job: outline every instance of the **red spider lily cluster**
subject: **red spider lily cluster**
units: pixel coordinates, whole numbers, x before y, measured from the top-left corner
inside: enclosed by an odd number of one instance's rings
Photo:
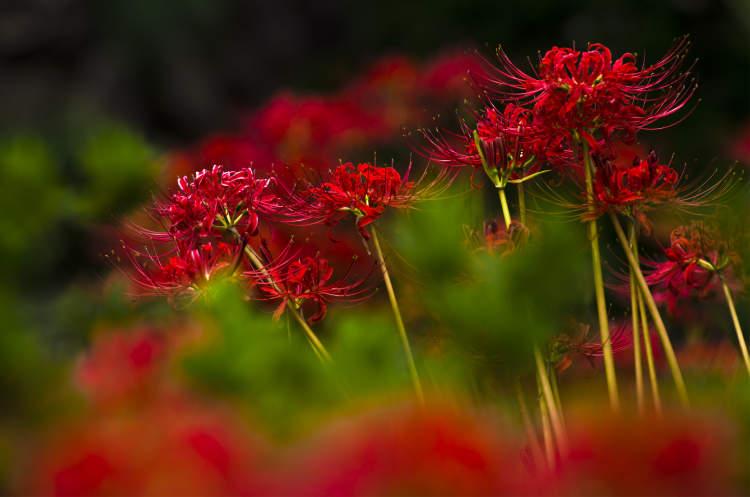
[[[290,244],[277,254],[271,254],[260,233],[262,225],[286,221],[293,223],[310,218],[306,210],[317,207],[318,203],[299,205],[299,197],[281,188],[275,188],[273,179],[258,179],[252,167],[226,172],[220,165],[178,180],[178,189],[153,207],[153,214],[162,229],[135,227],[135,233],[147,239],[146,249],[134,248],[132,244],[125,244],[125,250],[133,268],[134,282],[145,291],[173,296],[198,293],[204,285],[221,276],[241,277],[249,287],[257,286],[262,298],[281,301],[276,314],[281,314],[288,303],[299,309],[304,304],[311,304],[316,309],[309,319],[313,322],[324,318],[329,300],[354,299],[367,290],[362,287],[366,278],[347,282],[332,280],[334,270],[323,256],[305,256]],[[366,189],[350,196],[351,201],[364,203],[376,198],[375,191]],[[398,174],[394,169],[366,166],[381,176]],[[381,211],[390,201],[377,199]],[[327,188],[327,183],[319,187],[311,187],[311,191]]]
[[[696,89],[689,69],[683,68],[689,43],[684,37],[661,60],[639,69],[634,54],[626,53],[614,61],[610,50],[602,44],[592,44],[584,51],[568,48],[554,47],[542,56],[533,74],[528,74],[512,63],[504,51],[498,50],[499,67],[487,65],[487,69],[476,76],[477,84],[485,89],[491,100],[478,113],[474,127],[462,122],[462,132],[457,135],[443,132],[425,132],[428,141],[427,156],[437,163],[452,167],[469,166],[483,169],[496,188],[504,189],[508,182],[522,182],[549,168],[582,181],[584,169],[582,155],[584,145],[600,165],[593,179],[596,212],[642,206],[674,198],[677,194],[678,175],[669,165],[658,164],[654,155],[636,159],[632,165],[623,165],[617,154],[623,143],[632,143],[640,131],[660,129],[676,122],[656,125],[685,108]]]
[[[276,320],[286,312],[296,319],[321,362],[335,361],[309,326],[324,319],[334,301],[362,301],[372,294],[372,271],[357,272],[354,262],[380,270],[419,406],[355,421],[352,427],[314,438],[314,449],[298,448],[276,468],[234,465],[236,451],[212,430],[195,447],[190,429],[187,444],[213,467],[206,493],[279,493],[325,495],[455,494],[460,495],[631,493],[644,489],[666,494],[720,490],[729,470],[714,463],[728,446],[721,431],[679,414],[674,425],[663,426],[657,365],[669,367],[679,401],[689,407],[687,388],[660,307],[665,304],[674,314],[688,297],[704,298],[723,290],[748,371],[750,363],[732,296],[742,285],[734,273],[740,261],[725,239],[699,222],[674,229],[663,258],[640,256],[639,240],[655,235],[648,216],[659,206],[697,207],[705,197],[701,192],[686,194],[685,177],[653,152],[623,153],[641,134],[678,123],[696,89],[685,57],[689,42],[683,37],[660,61],[639,65],[631,52],[615,59],[605,45],[593,44],[584,49],[554,47],[542,56],[530,74],[517,67],[501,49],[498,68],[474,58],[455,58],[424,70],[400,58],[383,62],[336,96],[279,96],[248,118],[243,133],[216,138],[179,157],[191,173],[180,177],[174,190],[153,204],[150,224],[131,230],[138,239],[124,244],[133,282],[145,293],[195,297],[217,278],[235,279],[249,298],[273,302]],[[563,205],[588,226],[599,334],[592,338],[587,323],[549,342],[533,344],[539,419],[538,429],[521,407],[526,440],[521,444],[506,432],[499,436],[470,416],[427,402],[376,228],[388,211],[407,209],[445,193],[463,168],[484,173],[498,192],[502,214],[468,238],[481,251],[512,257],[540,235],[526,206],[527,185],[545,183],[548,190],[571,184],[574,192]],[[374,146],[392,138],[398,127],[416,124],[418,101],[461,92],[454,80],[469,71],[485,93],[474,123],[462,122],[458,132],[427,130],[421,150],[439,170],[426,165],[414,176],[413,168],[340,161],[336,154],[353,155],[360,145]],[[604,367],[611,408],[615,415],[586,432],[580,419],[567,428],[556,377],[580,357]],[[103,346],[94,350],[118,367],[120,347],[131,351],[122,365],[128,379],[108,378],[100,358],[86,360],[80,370],[81,384],[93,392],[115,390],[115,397],[142,390],[163,352],[160,342],[145,338],[140,342]],[[127,448],[116,447],[102,456],[52,457],[52,470],[55,492],[88,492],[131,467]],[[626,324],[609,319],[599,242],[601,218],[609,218],[627,266],[631,321]],[[648,369],[655,424],[625,420],[631,438],[623,442],[615,353],[620,367],[631,350],[639,415],[646,413],[644,361]],[[343,270],[339,254],[314,238],[322,230],[333,244],[332,230],[351,220],[349,235],[366,249]],[[173,452],[171,443],[186,444],[183,434],[153,433],[155,454]],[[161,474],[146,472],[133,494],[158,492]],[[649,475],[630,481],[611,469],[616,466]],[[163,422],[161,407],[144,415],[157,427]],[[609,443],[625,445],[623,457],[613,462]],[[512,214],[506,191],[516,187],[517,215]],[[518,379],[519,405],[524,403],[524,384]],[[191,413],[194,407],[188,402],[174,409]],[[691,433],[694,426],[716,437]],[[704,184],[707,194],[723,188]]]
[[[475,123],[462,122],[458,133],[426,129],[425,156],[446,168],[466,167],[483,171],[498,193],[505,231],[490,223],[484,233],[488,247],[504,246],[518,222],[529,227],[524,184],[539,177],[537,184],[552,175],[558,177],[541,188],[556,202],[580,216],[588,227],[600,337],[597,344],[570,338],[557,343],[546,363],[568,366],[574,352],[589,358],[602,356],[612,410],[620,408],[614,353],[633,346],[639,410],[644,408],[642,349],[651,372],[655,369],[649,321],[653,322],[682,403],[688,405],[688,394],[674,349],[658,307],[665,302],[674,313],[678,301],[690,296],[704,297],[722,288],[749,374],[750,360],[731,292],[741,285],[727,280],[737,262],[722,240],[693,225],[675,229],[664,262],[646,259],[641,264],[638,246],[640,236],[653,234],[648,212],[667,203],[680,208],[708,206],[712,197],[726,193],[728,172],[712,185],[710,179],[691,192],[684,175],[659,160],[655,151],[626,158],[621,152],[636,143],[641,132],[660,130],[678,123],[688,115],[688,105],[697,87],[686,60],[689,43],[686,37],[679,39],[666,55],[652,64],[639,63],[632,52],[614,58],[610,49],[599,43],[589,44],[585,50],[555,46],[542,55],[529,73],[515,65],[502,49],[498,49],[498,66],[486,62],[486,70],[475,78],[485,94],[484,106],[475,112]],[[610,330],[599,241],[598,219],[606,215],[610,220],[628,265],[631,325]],[[539,385],[549,412],[549,433],[554,433],[558,450],[566,450],[561,413],[553,394],[554,376],[542,366],[541,353],[537,351]],[[510,184],[517,185],[518,218],[512,215],[506,192]],[[573,201],[565,197],[561,184],[569,181],[579,193]],[[653,373],[651,379],[656,410],[661,408]],[[625,328],[631,338],[623,341]],[[626,220],[627,233],[620,219]]]

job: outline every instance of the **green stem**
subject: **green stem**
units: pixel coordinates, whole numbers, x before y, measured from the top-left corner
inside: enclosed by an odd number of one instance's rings
[[[519,216],[521,224],[526,225],[526,206],[524,186],[523,183],[518,183],[517,188],[519,208]]]
[[[558,449],[563,456],[567,455],[567,438],[563,424],[562,416],[558,410],[556,404],[542,356],[538,348],[535,346],[534,354],[539,380],[544,400],[549,412],[552,427]]]
[[[721,278],[722,286],[726,300],[731,316],[737,336],[739,345],[745,365],[749,375],[750,375],[750,358],[744,336],[740,325],[731,291],[722,276]]]
[[[396,322],[399,335],[406,358],[411,378],[416,395],[420,403],[424,403],[424,396],[422,387],[411,348],[397,300],[378,237],[375,227],[372,225],[370,230],[375,250],[392,309]]]
[[[522,421],[533,459],[536,466],[541,467],[543,463],[543,455],[540,443],[529,414],[525,399],[521,386],[520,381],[516,381],[516,393]]]
[[[600,253],[597,222],[594,216],[595,211],[593,187],[593,178],[594,168],[589,151],[587,141],[582,141],[588,212],[592,217],[588,224],[588,235],[591,247],[593,273],[601,342],[603,351],[603,359],[610,403],[613,411],[619,411],[620,405],[613,353],[611,343],[605,296]]]
[[[498,188],[498,194],[501,205],[503,215],[506,229],[509,229],[511,224],[511,217],[506,195],[505,188]]]
[[[547,368],[547,372],[550,382],[552,389],[554,401],[562,423],[563,428],[565,431],[565,422],[559,390],[557,375],[553,367]]]
[[[538,399],[544,446],[544,451],[548,468],[553,468],[555,464],[554,445],[547,406],[546,405],[545,398],[542,392],[541,378],[537,374]]]
[[[644,341],[644,347],[648,369],[649,377],[654,408],[657,414],[661,416],[662,410],[662,406],[660,392],[656,374],[656,369],[653,354],[648,324],[648,320],[642,294],[639,290],[637,293],[638,305],[638,310],[641,320],[641,328]]]
[[[643,372],[641,356],[640,344],[639,321],[638,290],[636,286],[635,277],[631,269],[630,274],[631,317],[632,321],[633,345],[634,363],[636,386],[637,407],[640,414],[643,414],[645,405],[644,398],[644,393]],[[629,233],[630,244],[634,254],[638,257],[637,239],[635,222],[630,224]]]
[[[301,315],[299,311],[291,301],[287,300],[286,307],[298,323],[306,335],[318,357],[324,362],[329,362],[331,358],[329,353],[305,320]],[[271,286],[278,290],[280,290],[276,283],[266,269],[260,258],[250,246],[246,245],[244,249],[245,253],[248,257],[255,268],[261,272]]]
[[[614,213],[610,213],[610,217],[614,226],[617,236],[628,260],[631,269],[635,275],[638,284],[650,314],[661,340],[664,351],[681,401],[684,407],[689,406],[689,400],[684,380],[671,341],[652,294],[640,268],[639,264],[630,248],[629,244],[618,218]]]

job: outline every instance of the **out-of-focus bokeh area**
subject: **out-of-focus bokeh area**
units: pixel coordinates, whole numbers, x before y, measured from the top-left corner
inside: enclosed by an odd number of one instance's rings
[[[142,219],[151,200],[174,188],[177,177],[217,163],[232,168],[254,164],[267,174],[271,164],[299,164],[323,170],[344,161],[423,165],[417,128],[452,125],[477,96],[466,77],[500,42],[519,64],[552,46],[603,41],[617,54],[632,50],[652,62],[668,49],[677,35],[690,34],[701,101],[682,125],[640,139],[642,150],[656,149],[691,172],[726,168],[736,161],[750,168],[750,4],[745,0],[400,2],[153,0],[26,0],[0,4],[0,403],[0,493],[63,495],[268,495],[515,494],[553,491],[564,494],[735,493],[750,484],[750,388],[734,349],[724,309],[702,308],[686,322],[671,316],[697,408],[648,421],[606,414],[606,391],[599,361],[578,357],[560,376],[573,458],[555,475],[533,477],[515,387],[522,384],[533,412],[536,397],[532,344],[580,325],[596,323],[589,259],[582,222],[550,222],[540,243],[509,259],[477,253],[466,240],[484,239],[483,222],[499,213],[491,196],[486,203],[463,182],[454,193],[407,214],[387,216],[380,227],[422,376],[432,399],[424,409],[412,403],[408,372],[382,284],[371,275],[373,293],[366,302],[334,305],[316,329],[335,360],[322,367],[293,323],[272,319],[273,305],[249,301],[231,283],[216,284],[191,303],[135,295],[118,251],[128,223]],[[368,256],[355,234],[318,230],[308,241],[330,257]],[[612,233],[607,232],[602,247],[609,275],[623,270]],[[625,352],[617,361],[624,396],[632,396],[632,358]],[[747,200],[740,198],[725,218],[747,222]],[[628,320],[623,303],[613,298],[612,319]],[[738,296],[739,317],[750,323],[747,299]],[[665,399],[675,397],[665,373]],[[354,271],[365,277],[371,269],[360,263]],[[655,225],[663,240],[671,227]],[[667,371],[657,349],[658,368]]]

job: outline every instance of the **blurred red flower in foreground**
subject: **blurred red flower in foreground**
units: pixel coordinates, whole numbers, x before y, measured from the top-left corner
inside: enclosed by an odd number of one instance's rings
[[[563,458],[550,493],[554,495],[702,495],[709,496],[732,494],[731,483],[736,471],[736,460],[726,423],[716,419],[692,418],[680,413],[672,412],[662,418],[620,418],[611,415],[603,416],[599,413],[587,416],[586,422],[573,423],[570,430],[570,454]]]
[[[118,495],[140,496],[155,495],[252,495],[265,494],[259,473],[259,444],[249,438],[235,421],[223,412],[206,409],[183,399],[159,399],[137,410],[92,417],[62,431],[33,462],[32,478],[24,492],[28,494],[67,497]]]
[[[150,329],[142,329],[129,332],[115,331],[98,336],[91,349],[79,360],[75,373],[78,386],[98,405],[109,405],[120,401],[137,398],[150,389],[153,389],[165,362],[168,351],[165,337]]]
[[[297,455],[297,462],[290,467],[284,494],[337,497],[354,496],[422,495],[454,495],[458,496],[515,495],[522,491],[524,471],[517,453],[513,449],[513,444],[499,438],[493,428],[471,416],[446,406],[433,404],[422,408],[410,406],[387,409],[357,418],[337,423],[308,443]]]

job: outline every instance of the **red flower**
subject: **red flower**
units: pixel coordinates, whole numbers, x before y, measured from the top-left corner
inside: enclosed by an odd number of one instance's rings
[[[142,290],[149,294],[177,297],[192,296],[196,295],[204,285],[242,262],[241,246],[220,241],[211,243],[204,243],[195,248],[183,248],[181,244],[176,245],[173,252],[163,254],[150,251],[141,251],[126,245],[124,250],[131,264],[133,271],[131,278]]]
[[[166,350],[164,338],[149,330],[141,330],[133,333],[113,333],[98,337],[90,350],[79,362],[76,369],[76,378],[79,385],[96,403],[103,405],[108,405],[132,398],[150,388],[165,360]]]
[[[45,445],[35,459],[33,477],[29,479],[24,494],[72,497],[115,495],[146,496],[171,495],[267,495],[270,487],[267,478],[259,468],[261,460],[259,444],[246,434],[241,423],[222,412],[215,411],[181,399],[161,399],[133,411],[125,410],[104,416],[92,416],[73,426],[67,426]]]
[[[643,262],[652,269],[646,273],[646,280],[654,289],[654,297],[661,302],[667,302],[671,311],[675,311],[678,300],[693,296],[705,298],[713,294],[720,285],[720,275],[729,276],[730,266],[736,256],[728,250],[727,244],[719,239],[715,231],[698,222],[676,228],[671,234],[671,245],[663,251],[668,259],[664,261],[647,260]]]
[[[601,43],[590,44],[586,51],[557,47],[552,48],[541,58],[535,75],[529,75],[513,64],[502,49],[498,50],[500,65],[484,82],[491,92],[504,98],[517,99],[530,103],[540,126],[569,135],[573,131],[582,136],[599,130],[605,138],[617,131],[630,138],[639,130],[660,129],[666,125],[656,126],[657,122],[675,114],[683,108],[695,92],[696,86],[691,80],[690,71],[682,69],[689,43],[685,36],[661,59],[652,65],[639,68],[634,54],[626,53],[613,62],[611,51]]]
[[[282,494],[339,497],[409,495],[477,496],[498,495],[520,495],[525,489],[525,471],[517,454],[498,438],[493,428],[451,408],[434,405],[425,408],[405,408],[391,409],[338,425],[312,442],[308,451],[300,453],[298,464],[291,467],[291,477],[286,479],[289,486]]]
[[[351,269],[341,278],[337,280],[333,280],[334,271],[325,258],[305,256],[285,263],[278,264],[276,268],[264,271],[250,271],[244,274],[253,279],[262,293],[270,300],[281,300],[274,314],[276,318],[280,317],[286,307],[287,303],[292,303],[295,307],[300,308],[306,304],[311,304],[315,312],[307,318],[311,322],[317,322],[324,318],[327,312],[328,303],[332,301],[352,301],[363,297],[367,290],[363,286],[366,278],[350,282],[346,281]]]
[[[284,208],[278,197],[272,190],[273,180],[256,178],[253,168],[244,168],[234,171],[224,171],[222,166],[215,165],[210,170],[204,169],[194,174],[191,178],[185,177],[179,178],[177,182],[178,188],[165,202],[156,203],[155,212],[166,226],[166,232],[142,231],[155,241],[171,241],[193,248],[199,243],[221,237],[230,229],[245,238],[257,234],[261,215],[278,215]]]
[[[668,165],[659,164],[655,152],[651,151],[646,160],[635,159],[630,167],[618,166],[614,160],[607,160],[597,166],[594,182],[594,197],[597,210],[597,214],[613,209],[637,217],[644,221],[643,211],[668,200],[675,198],[677,194],[677,184],[680,177],[676,171]]]
[[[549,495],[676,495],[722,495],[735,493],[732,482],[736,469],[736,457],[726,419],[694,419],[676,411],[662,417],[649,416],[632,419],[620,416],[602,416],[597,412],[592,412],[586,418],[571,422],[569,432],[569,453],[563,457]]]
[[[522,182],[538,174],[542,163],[562,164],[567,153],[563,152],[558,153],[558,148],[548,142],[535,126],[532,113],[520,106],[510,103],[501,112],[493,107],[487,107],[479,117],[475,131],[463,122],[461,134],[446,137],[440,134],[427,131],[423,133],[428,143],[428,148],[424,153],[430,160],[447,167],[471,167],[478,171],[481,167],[496,187],[502,188],[509,182]]]
[[[240,264],[244,247],[259,232],[261,217],[268,220],[284,218],[289,212],[273,180],[257,178],[252,168],[245,168],[234,171],[224,171],[221,165],[195,173],[191,178],[183,177],[178,179],[178,189],[165,200],[157,202],[153,212],[162,229],[157,230],[135,226],[134,231],[147,240],[147,247],[143,249],[134,248],[132,243],[123,243],[126,256],[134,268],[133,280],[142,288],[151,293],[173,295],[193,293],[217,274]]]
[[[356,217],[358,230],[365,239],[370,238],[365,229],[385,212],[385,208],[408,208],[417,200],[440,193],[448,187],[453,177],[450,173],[441,172],[433,181],[424,182],[424,175],[416,182],[409,180],[410,167],[403,177],[394,167],[382,167],[365,163],[355,166],[350,162],[339,166],[334,170],[330,179],[318,186],[312,187],[306,192],[309,201],[300,205],[300,216],[314,222],[319,220],[329,225],[335,225],[350,213]]]
[[[594,360],[603,357],[603,346],[600,338],[591,336],[592,327],[582,324],[577,326],[574,333],[561,335],[555,338],[551,346],[550,357],[559,373],[565,371],[573,364],[574,360],[581,357],[586,359],[593,365]],[[632,347],[632,329],[628,323],[610,325],[611,330],[609,342],[615,355]]]

